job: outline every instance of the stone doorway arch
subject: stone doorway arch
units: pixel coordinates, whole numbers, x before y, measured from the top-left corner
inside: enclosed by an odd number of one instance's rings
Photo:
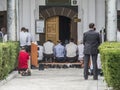
[[[71,36],[69,37],[74,38],[76,44],[77,42],[77,22],[74,22],[74,16],[75,18],[78,14],[78,7],[76,6],[39,6],[39,19],[41,19],[48,20],[46,19],[54,16],[64,16],[71,19],[71,28],[70,33],[71,31]],[[41,43],[44,43],[45,41],[45,34],[39,34],[40,36],[39,35]]]

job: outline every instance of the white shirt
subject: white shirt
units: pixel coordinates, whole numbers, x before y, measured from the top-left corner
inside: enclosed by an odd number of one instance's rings
[[[52,42],[48,41],[43,44],[44,52],[46,54],[53,54],[53,52],[54,44]]]
[[[78,60],[83,60],[84,55],[83,51],[84,53],[84,45],[83,44],[79,44],[78,47],[78,56],[79,54]]]
[[[38,46],[39,48],[38,53],[39,57],[38,55],[38,60],[42,60],[43,58],[43,46],[39,45]]]
[[[21,31],[20,34],[20,46],[23,46],[27,45],[27,39],[26,41],[27,36],[28,35],[24,33],[26,32]]]
[[[27,39],[25,40],[27,40],[26,44],[29,45],[31,45],[32,39],[32,37],[30,33],[29,32],[25,32]]]
[[[7,35],[6,33],[3,37],[3,42],[7,42]]]
[[[117,42],[120,42],[120,31],[117,31]]]
[[[69,57],[75,57],[77,54],[77,45],[72,42],[70,42],[70,43],[66,45],[65,50],[66,48],[66,56]]]

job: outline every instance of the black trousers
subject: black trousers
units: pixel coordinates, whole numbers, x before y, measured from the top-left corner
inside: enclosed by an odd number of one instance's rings
[[[77,61],[77,56],[73,57],[66,57],[67,61],[67,62],[72,63],[73,63]]]
[[[54,61],[54,55],[52,54],[47,54],[43,53],[44,58],[43,56],[43,58],[44,62],[48,63],[49,61],[49,63]]]
[[[97,62],[97,55],[99,54],[95,54],[89,55],[91,54],[85,54],[84,57],[84,78],[87,79],[88,79],[88,68],[90,59],[90,55],[92,57],[93,71],[93,79],[98,79],[98,75],[97,71],[98,73]]]

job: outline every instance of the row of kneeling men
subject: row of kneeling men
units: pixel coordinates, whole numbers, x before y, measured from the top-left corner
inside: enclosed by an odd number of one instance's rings
[[[41,61],[43,60],[45,62],[72,62],[83,61],[84,54],[83,53],[84,45],[82,43],[78,45],[75,44],[73,39],[70,39],[70,42],[65,45],[61,42],[59,40],[57,45],[53,45],[55,44],[50,40],[46,41],[43,45],[43,46],[38,44],[39,49],[38,51],[39,55],[38,60]]]

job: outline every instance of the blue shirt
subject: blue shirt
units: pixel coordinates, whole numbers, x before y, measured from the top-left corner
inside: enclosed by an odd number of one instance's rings
[[[56,57],[64,57],[65,55],[65,47],[63,45],[59,44],[57,44],[54,48],[54,53]]]

